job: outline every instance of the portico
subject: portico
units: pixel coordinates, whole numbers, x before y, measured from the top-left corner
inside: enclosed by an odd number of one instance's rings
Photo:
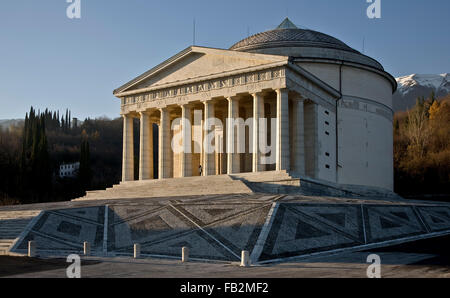
[[[305,175],[308,168],[313,176],[318,158],[316,150],[308,150],[308,144],[319,138],[317,124],[319,106],[334,114],[335,108],[334,102],[339,93],[309,73],[289,61],[289,57],[260,54],[239,53],[232,51],[195,47],[191,47],[115,91],[114,95],[121,99],[121,114],[124,122],[123,139],[123,181],[159,179],[196,176],[200,175],[199,165],[204,176],[273,170],[286,170]],[[139,168],[139,177],[134,177],[135,158],[133,140],[133,119],[139,119]],[[158,125],[158,144],[153,144],[153,124]],[[158,162],[158,173],[153,173],[154,162]],[[305,111],[314,111],[309,115],[305,115]]]

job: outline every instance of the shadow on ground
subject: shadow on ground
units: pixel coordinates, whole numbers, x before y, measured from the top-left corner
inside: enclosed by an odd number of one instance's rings
[[[70,264],[66,262],[66,260],[62,258],[54,259],[44,259],[21,257],[4,256],[0,256],[0,277],[4,277],[22,274],[27,273],[38,273],[40,272],[67,268]],[[99,261],[85,260],[81,260],[81,265],[84,266],[99,264]],[[65,278],[65,276],[61,276],[61,278]]]
[[[450,268],[450,236],[445,236],[443,237],[425,239],[417,241],[406,243],[401,244],[389,247],[385,247],[369,250],[374,253],[380,252],[387,253],[398,253],[421,254],[429,254],[430,258],[415,262],[410,265],[433,265],[446,266]]]

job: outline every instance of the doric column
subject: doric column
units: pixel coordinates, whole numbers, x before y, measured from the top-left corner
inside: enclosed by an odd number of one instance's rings
[[[204,131],[205,137],[202,143],[203,149],[203,176],[215,175],[215,147],[210,140],[209,135],[214,133],[215,129],[214,121],[215,119],[215,107],[213,101],[205,101],[204,104],[204,124],[205,126]],[[218,140],[214,138],[214,144]],[[208,146],[205,149],[205,144]]]
[[[192,123],[191,110],[190,106],[186,105],[182,105],[181,108],[182,108],[181,129],[182,144],[181,161],[181,177],[188,177],[192,176]]]
[[[140,148],[139,171],[139,180],[153,179],[153,129],[152,124],[149,119],[149,115],[144,112],[140,112]]]
[[[122,178],[122,182],[130,181],[134,181],[134,158],[133,135],[133,118],[129,115],[123,115],[123,155]]]
[[[171,152],[170,133],[170,124],[169,113],[167,108],[161,108],[160,111],[159,139],[159,161],[158,165],[159,169],[159,179],[168,178],[170,177],[170,156]]]
[[[239,117],[239,104],[238,99],[231,97],[227,98],[228,102],[227,137],[227,174],[238,173],[240,168],[239,161],[239,156],[237,152],[237,136],[235,131],[234,120]]]
[[[261,135],[262,133],[260,125],[260,120],[264,115],[264,99],[261,93],[252,94],[253,98],[253,127],[252,162],[252,172],[258,172],[263,170],[260,157],[261,156],[260,143]]]
[[[289,135],[289,114],[288,93],[288,89],[276,89],[277,97],[277,109],[276,107],[277,115],[276,140],[276,171],[285,170],[290,170]]]
[[[293,129],[293,137],[292,135],[293,149],[292,163],[291,165],[294,171],[302,175],[306,174],[305,173],[305,134],[304,111],[304,100],[300,98],[292,101],[293,114],[292,112],[293,117],[292,121]]]

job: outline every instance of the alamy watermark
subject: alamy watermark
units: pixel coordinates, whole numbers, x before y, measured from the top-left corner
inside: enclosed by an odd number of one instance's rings
[[[368,2],[366,3],[371,3],[368,7],[366,13],[368,18],[371,19],[380,19],[381,17],[381,0],[365,0]]]
[[[265,118],[258,118],[257,140],[255,140],[254,129],[255,122],[252,117],[246,119],[240,118],[226,118],[225,125],[219,118],[209,118],[205,120],[204,125],[202,125],[202,110],[194,110],[194,116],[193,123],[188,119],[177,118],[172,121],[171,128],[173,135],[171,142],[171,148],[174,153],[204,153],[208,154],[219,153],[254,153],[255,144],[260,156],[260,164],[275,164],[275,149],[277,130],[277,119],[273,118],[269,119]],[[183,142],[183,139],[192,140],[192,142]],[[232,131],[233,135],[229,136]]]
[[[81,17],[81,0],[66,0],[67,3],[70,3],[66,10],[66,14],[69,19],[80,19]]]
[[[367,258],[366,262],[369,263],[371,263],[372,264],[368,266],[366,273],[368,278],[381,278],[381,259],[379,255],[375,254],[370,254]]]
[[[75,254],[72,254],[68,256],[66,261],[67,263],[71,263],[66,270],[66,274],[67,278],[81,278],[81,259],[79,255]]]
[[[81,17],[81,0],[66,0],[67,3],[70,3],[66,10],[66,14],[69,19],[80,19]],[[366,13],[368,18],[371,19],[380,19],[381,17],[381,0],[366,0],[366,2],[370,4],[367,9]]]

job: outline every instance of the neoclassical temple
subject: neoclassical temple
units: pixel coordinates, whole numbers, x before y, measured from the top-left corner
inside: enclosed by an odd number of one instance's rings
[[[204,176],[278,170],[284,170],[297,175],[334,183],[377,187],[389,190],[393,190],[393,174],[392,95],[397,87],[395,80],[377,61],[353,49],[338,39],[316,31],[299,28],[286,18],[277,28],[245,38],[228,49],[220,49],[192,46],[184,50],[114,91],[114,95],[121,99],[121,114],[123,118],[123,181],[172,178],[200,175],[199,165]],[[135,177],[134,119],[139,119],[139,177]],[[242,119],[246,124],[242,130],[226,123],[237,118]],[[208,135],[213,137],[210,141],[215,150],[206,150],[204,140]],[[268,153],[261,150],[261,143],[267,143],[272,150]],[[182,148],[181,152],[173,149],[173,142],[179,142]],[[266,126],[259,119],[268,119]],[[243,153],[236,148],[245,148]]]

